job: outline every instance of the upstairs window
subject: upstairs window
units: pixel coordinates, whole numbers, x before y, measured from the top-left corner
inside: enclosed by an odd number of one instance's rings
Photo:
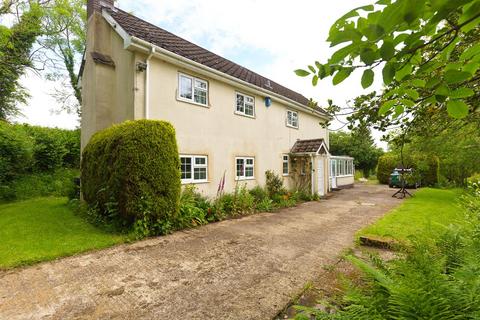
[[[207,81],[190,76],[183,74],[179,74],[179,99],[191,102],[205,106],[207,106],[208,102],[208,85]]]
[[[254,117],[255,111],[255,102],[253,97],[245,95],[240,93],[236,93],[236,113],[239,114],[251,117]]]
[[[207,156],[192,156],[180,155],[181,165],[181,181],[185,184],[190,183],[194,183],[207,182],[208,172],[208,161]]]
[[[254,158],[252,157],[237,157],[236,160],[236,179],[239,180],[245,180],[254,179]]]
[[[299,127],[298,122],[298,113],[294,111],[288,110],[287,111],[287,120],[286,122],[288,127],[297,128]]]
[[[289,156],[287,155],[283,155],[283,165],[282,172],[284,176],[288,176],[289,174]]]

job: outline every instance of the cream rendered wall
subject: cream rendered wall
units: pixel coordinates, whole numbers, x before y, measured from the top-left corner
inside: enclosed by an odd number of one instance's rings
[[[199,191],[211,196],[216,194],[219,182],[225,171],[226,175],[225,191],[232,191],[235,186],[235,157],[242,156],[248,156],[255,157],[255,180],[241,181],[250,188],[258,184],[265,185],[265,170],[272,170],[281,175],[282,167],[282,156],[289,152],[297,139],[328,138],[327,130],[321,127],[319,123],[322,119],[307,112],[299,112],[299,129],[290,128],[286,126],[286,115],[287,107],[274,100],[271,106],[267,108],[264,103],[264,96],[256,95],[250,92],[238,91],[255,97],[255,119],[235,114],[235,88],[219,81],[210,79],[203,75],[197,75],[188,70],[180,68],[154,57],[150,62],[150,94],[149,98],[150,108],[150,119],[166,120],[172,123],[176,129],[178,145],[181,154],[208,156],[208,177],[209,183],[197,184]],[[208,81],[209,89],[209,106],[205,107],[177,100],[178,78],[179,72],[198,77]],[[141,107],[136,106],[136,118],[142,118],[144,114]],[[141,88],[143,76],[137,75],[138,90],[144,92]],[[285,184],[290,185],[289,177],[285,177]]]
[[[345,186],[349,186],[354,184],[354,175],[350,176],[337,177],[337,186],[340,187]]]
[[[124,121],[134,119],[134,53],[123,48],[123,40],[111,27],[99,13],[94,13],[90,18],[87,25],[86,61],[82,79],[82,95],[83,99],[81,125],[81,145],[83,149],[95,132]],[[91,56],[91,52],[97,52],[110,56],[115,63],[115,67],[105,65],[94,62]]]

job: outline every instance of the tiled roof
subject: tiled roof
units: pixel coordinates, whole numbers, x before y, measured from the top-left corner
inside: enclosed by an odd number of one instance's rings
[[[324,139],[313,139],[311,140],[297,140],[293,147],[291,151],[291,153],[316,153],[320,148],[324,142]]]
[[[309,99],[300,94],[256,73],[233,62],[207,50],[173,34],[117,8],[109,8],[103,7],[128,34],[158,46],[166,50],[236,78],[294,101],[308,107]],[[323,109],[317,107],[315,110],[325,114]]]

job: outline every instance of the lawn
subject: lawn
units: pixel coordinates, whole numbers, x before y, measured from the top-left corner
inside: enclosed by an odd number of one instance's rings
[[[70,255],[89,250],[103,248],[126,241],[126,236],[110,234],[98,229],[80,217],[74,214],[73,210],[67,205],[67,198],[38,198],[30,200],[0,205],[0,268],[9,268]]]
[[[359,231],[358,236],[374,236],[386,238],[391,238],[402,241],[413,235],[434,234],[441,232],[445,226],[456,222],[463,213],[456,203],[461,190],[453,189],[447,190],[427,188],[423,188],[416,192],[414,197],[407,199],[398,207],[394,209],[375,223]]]

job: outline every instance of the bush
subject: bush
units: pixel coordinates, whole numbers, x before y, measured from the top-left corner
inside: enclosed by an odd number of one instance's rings
[[[270,198],[272,198],[277,195],[282,194],[284,190],[283,187],[283,180],[280,176],[269,170],[265,172],[266,178],[266,189],[268,194]]]
[[[34,171],[38,172],[51,171],[62,167],[64,162],[64,158],[68,152],[64,142],[62,134],[64,130],[36,126],[22,125],[18,127],[23,129],[34,141],[34,146],[33,150],[34,156]]]
[[[421,180],[421,186],[436,186],[439,182],[439,158],[435,156],[413,156],[408,165],[415,169],[419,176]]]
[[[378,181],[382,184],[388,184],[389,182],[389,178],[393,170],[397,166],[398,162],[398,158],[395,155],[391,154],[385,154],[381,156],[380,156],[378,161],[377,170],[377,177]]]
[[[180,164],[174,128],[171,124],[163,121],[140,120],[138,121],[127,121],[96,133],[84,149],[81,168],[82,192],[87,203],[92,207],[96,207],[100,215],[119,222],[129,228],[135,225],[136,232],[141,236],[146,236],[166,233],[178,224],[179,203],[181,190],[180,173]]]
[[[205,209],[200,206],[208,202],[196,192],[195,186],[191,185],[187,185],[183,190],[181,194],[180,201],[180,210],[179,223],[181,228],[185,228],[203,225],[208,223]]]
[[[257,186],[255,187],[248,192],[253,196],[256,203],[259,203],[269,198],[267,191],[263,188],[259,186]]]
[[[5,122],[0,121],[0,185],[5,184],[11,181],[16,177],[24,173],[32,165],[33,149],[33,142],[24,132]]]

